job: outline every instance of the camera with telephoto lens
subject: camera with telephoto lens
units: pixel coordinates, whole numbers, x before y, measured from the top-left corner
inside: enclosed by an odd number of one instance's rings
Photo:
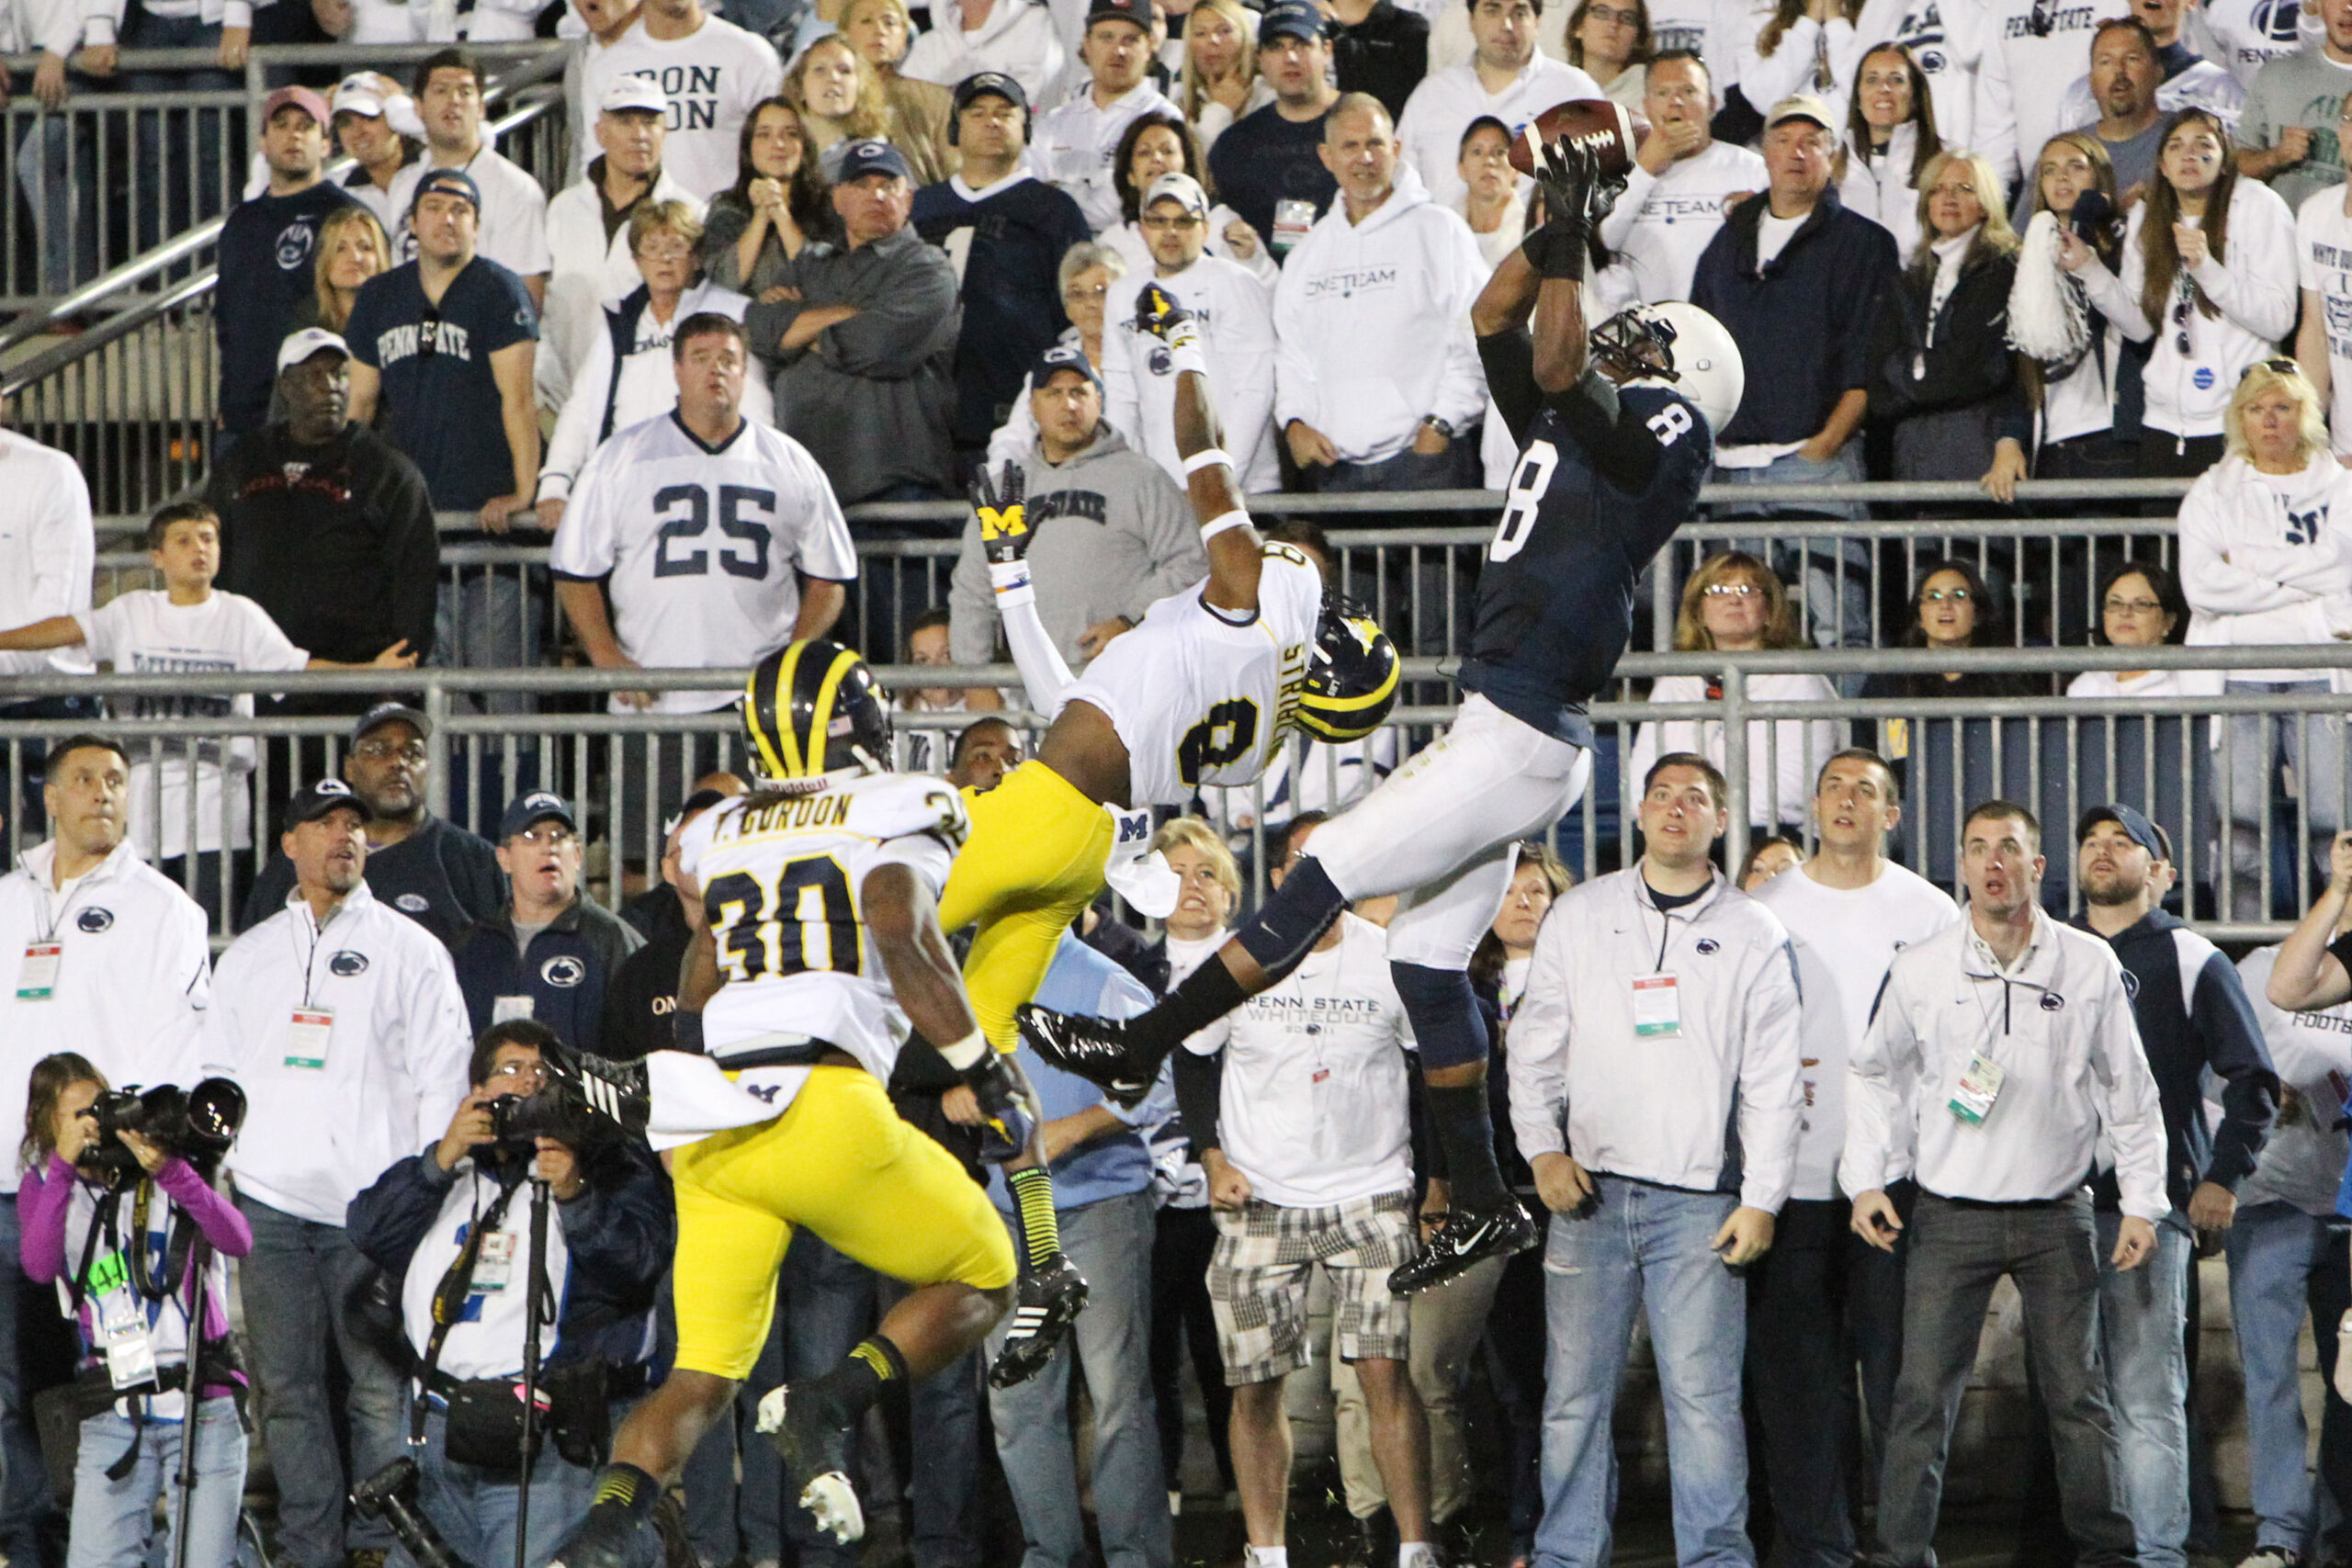
[[[135,1182],[142,1173],[136,1156],[121,1139],[124,1133],[136,1134],[196,1166],[209,1179],[234,1141],[246,1111],[246,1096],[232,1080],[212,1077],[186,1090],[170,1084],[101,1092],[91,1106],[97,1134],[83,1156],[83,1165],[104,1173],[111,1186]]]
[[[526,1156],[535,1151],[537,1138],[546,1137],[579,1152],[616,1131],[545,1087],[529,1095],[503,1094],[486,1104],[495,1138],[501,1146]]]

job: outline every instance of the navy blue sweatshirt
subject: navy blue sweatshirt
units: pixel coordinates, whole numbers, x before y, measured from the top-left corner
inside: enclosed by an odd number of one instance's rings
[[[496,1021],[501,998],[529,998],[531,1018],[551,1029],[564,1043],[589,1054],[608,1055],[601,1037],[606,996],[624,961],[644,942],[633,929],[583,894],[580,894],[550,924],[532,935],[526,948],[518,947],[510,905],[481,919],[455,951],[455,968],[476,1035]]]
[[[618,1142],[579,1152],[585,1190],[576,1201],[554,1206],[571,1263],[549,1368],[598,1359],[618,1368],[641,1364],[654,1340],[650,1321],[658,1283],[672,1264],[676,1222],[670,1181],[655,1156],[640,1144]],[[455,1178],[428,1151],[397,1162],[347,1206],[345,1228],[352,1244],[390,1277],[396,1298],[416,1251],[437,1220]],[[522,1179],[526,1167],[520,1160],[499,1162],[493,1152],[479,1151],[503,1188]],[[517,1207],[529,1203],[526,1192],[512,1200]]]
[[[1029,367],[1067,325],[1057,282],[1059,262],[1069,247],[1092,237],[1076,200],[1052,185],[1025,175],[974,202],[951,181],[922,186],[914,195],[911,221],[924,242],[944,247],[956,229],[974,230],[961,281],[963,321],[955,355],[956,402],[951,430],[958,446],[983,446],[1009,415]]]
[[[1802,442],[1818,434],[1845,392],[1871,386],[1877,367],[1871,360],[1882,314],[1898,272],[1896,247],[1887,230],[1842,208],[1834,186],[1825,189],[1813,210],[1770,264],[1758,268],[1758,230],[1770,204],[1762,195],[1741,203],[1719,229],[1696,265],[1690,301],[1718,317],[1738,344],[1747,370],[1745,393],[1736,416],[1715,439],[1718,446]]]
[[[2176,1213],[2185,1211],[2192,1190],[2204,1180],[2235,1191],[2255,1163],[2278,1110],[2279,1086],[2264,1038],[2234,966],[2214,945],[2159,908],[2108,940],[2122,965],[2143,1047],[2158,1088],[2166,1133],[2166,1186]],[[2219,1082],[2223,1118],[2218,1133],[2209,1134],[2203,1110],[2203,1075],[2209,1067]],[[2095,1182],[2095,1201],[2102,1209],[2118,1207],[2117,1183],[2109,1171]],[[2075,918],[2076,928],[2090,931],[2086,917]]]
[[[219,415],[224,430],[240,435],[266,423],[276,375],[276,357],[298,306],[314,297],[318,231],[324,218],[337,208],[357,205],[338,185],[324,180],[289,197],[263,196],[242,202],[228,214],[218,243],[219,275],[228,286],[216,289],[213,302],[220,358]]]

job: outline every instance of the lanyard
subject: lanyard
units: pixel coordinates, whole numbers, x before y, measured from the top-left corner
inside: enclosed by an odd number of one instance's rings
[[[311,1007],[316,951],[322,938],[322,929],[305,898],[302,907],[311,932],[308,951],[301,950],[300,931],[295,932],[294,939],[300,962],[303,978],[302,1007],[307,1010]]]

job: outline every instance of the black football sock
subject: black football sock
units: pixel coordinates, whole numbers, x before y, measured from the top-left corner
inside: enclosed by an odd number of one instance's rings
[[[1493,1145],[1493,1133],[1486,1085],[1476,1083],[1452,1087],[1428,1086],[1426,1095],[1430,1115],[1444,1155],[1450,1184],[1449,1201],[1454,1208],[1485,1213],[1502,1208],[1510,1197],[1501,1179]]]
[[[892,1389],[903,1392],[908,1384],[909,1371],[900,1350],[887,1338],[877,1333],[861,1341],[831,1371],[808,1388],[808,1396],[823,1407],[830,1424],[853,1428],[872,1406]]]

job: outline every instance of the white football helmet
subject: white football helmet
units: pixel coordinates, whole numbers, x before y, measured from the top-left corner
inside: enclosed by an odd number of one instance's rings
[[[1593,329],[1591,345],[1594,353],[1627,360],[1641,360],[1637,346],[1645,343],[1657,349],[1665,373],[1636,377],[1623,385],[1668,387],[1679,392],[1696,405],[1718,434],[1736,414],[1745,389],[1744,364],[1737,344],[1719,321],[1703,310],[1682,300],[1631,306]]]

